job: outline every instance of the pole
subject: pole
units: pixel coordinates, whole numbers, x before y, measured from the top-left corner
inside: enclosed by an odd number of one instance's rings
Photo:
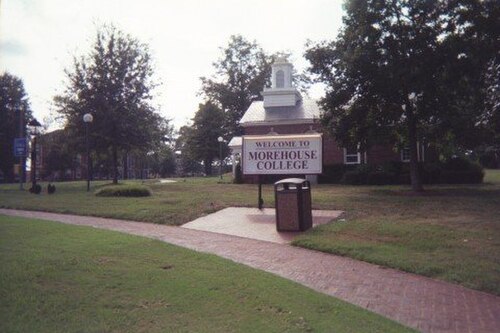
[[[23,190],[24,166],[24,156],[20,156],[19,159],[19,185],[20,190]],[[19,132],[20,138],[25,138],[23,125],[24,111],[20,109],[19,116]],[[26,141],[25,144],[26,146]]]
[[[35,129],[35,133],[33,141],[33,147],[31,156],[32,162],[32,187],[33,193],[36,193],[35,190],[36,192],[35,188],[37,184],[36,177],[36,162],[37,156],[36,147],[37,143],[36,126]]]
[[[220,176],[220,180],[222,180],[222,142],[219,142],[219,145],[220,159],[219,172]]]
[[[86,122],[86,141],[87,159],[87,192],[91,191],[90,190],[90,158],[89,143],[88,126],[88,122]]]
[[[258,188],[258,208],[260,211],[263,207],[264,202],[262,196],[262,182],[260,174],[258,177],[258,183],[259,181]]]

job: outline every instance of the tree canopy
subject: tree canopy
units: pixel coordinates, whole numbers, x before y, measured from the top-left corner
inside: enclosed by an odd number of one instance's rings
[[[482,79],[481,73],[485,72],[487,59],[492,57],[492,48],[483,37],[490,28],[478,28],[481,15],[486,21],[494,19],[493,13],[485,8],[485,2],[471,0],[467,1],[359,0],[352,0],[345,3],[344,26],[336,40],[309,45],[306,55],[311,64],[311,72],[317,75],[318,80],[327,84],[327,91],[322,103],[325,111],[322,121],[324,125],[342,145],[360,144],[362,150],[379,141],[391,142],[398,141],[410,148],[410,161],[412,188],[417,191],[422,189],[418,168],[417,142],[429,142],[440,143],[449,138],[475,137],[481,130],[481,120],[484,114],[484,93],[477,85]]]
[[[18,137],[26,137],[26,128],[27,124],[32,117],[32,114],[28,98],[22,80],[15,76],[6,72],[0,75],[0,165],[0,169],[7,181],[14,181],[14,175],[13,167],[16,161],[13,148],[14,142],[14,138]]]
[[[191,161],[202,161],[204,166],[206,175],[212,175],[212,162],[220,155],[218,138],[224,134],[223,129],[220,125],[223,122],[224,114],[220,108],[211,102],[207,102],[204,104],[200,104],[199,108],[194,117],[192,127],[185,126],[180,130],[179,144],[181,144],[182,153],[182,157],[186,162]],[[226,150],[224,150],[224,156],[226,156]]]
[[[66,71],[68,82],[66,90],[54,99],[59,111],[65,116],[67,123],[66,128],[72,132],[83,145],[85,131],[83,115],[90,112],[94,118],[90,126],[90,131],[92,146],[96,151],[108,153],[112,156],[115,183],[118,178],[118,155],[136,149],[148,150],[155,142],[162,140],[165,135],[171,131],[166,120],[159,115],[151,104],[152,92],[157,85],[153,80],[153,66],[148,46],[140,42],[136,39],[111,26],[101,27],[97,35],[90,51],[86,56],[75,57],[73,67]]]
[[[216,74],[210,78],[202,77],[202,94],[210,101],[215,104],[223,110],[225,117],[223,123],[226,137],[231,137],[235,135],[240,135],[242,131],[238,123],[244,113],[253,101],[261,99],[261,92],[264,86],[268,85],[270,81],[272,57],[266,54],[260,46],[255,41],[251,42],[240,35],[233,35],[226,47],[222,49],[223,56],[213,63]]]

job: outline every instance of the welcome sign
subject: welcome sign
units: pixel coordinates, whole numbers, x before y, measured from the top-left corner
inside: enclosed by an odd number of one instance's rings
[[[322,138],[321,134],[305,134],[303,135],[287,135],[265,136],[243,136],[242,145],[242,173],[248,175],[281,174],[304,174],[306,175],[322,173]]]

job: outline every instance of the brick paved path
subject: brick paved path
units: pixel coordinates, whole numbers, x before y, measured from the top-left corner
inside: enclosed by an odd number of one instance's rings
[[[202,252],[211,253],[259,269],[264,270],[297,282],[318,291],[357,305],[424,332],[454,332],[489,333],[500,332],[500,297],[468,289],[455,285],[346,258],[269,242],[182,228],[137,222],[130,222],[119,220],[35,212],[0,209],[0,214],[58,221],[69,224],[90,226],[153,238]]]

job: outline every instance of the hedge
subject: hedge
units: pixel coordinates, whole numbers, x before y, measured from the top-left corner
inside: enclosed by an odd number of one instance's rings
[[[325,167],[323,174],[319,178],[319,183],[338,183],[352,185],[375,185],[406,184],[410,184],[410,169],[408,163],[398,162],[389,162],[379,165],[360,165],[356,166],[339,164]],[[419,170],[424,184],[467,184],[482,183],[484,176],[484,172],[482,168],[479,164],[463,158],[453,158],[445,162],[419,163]]]
[[[151,191],[148,187],[141,185],[113,185],[111,186],[107,186],[100,189],[95,192],[95,196],[108,197],[144,197],[152,195]]]

